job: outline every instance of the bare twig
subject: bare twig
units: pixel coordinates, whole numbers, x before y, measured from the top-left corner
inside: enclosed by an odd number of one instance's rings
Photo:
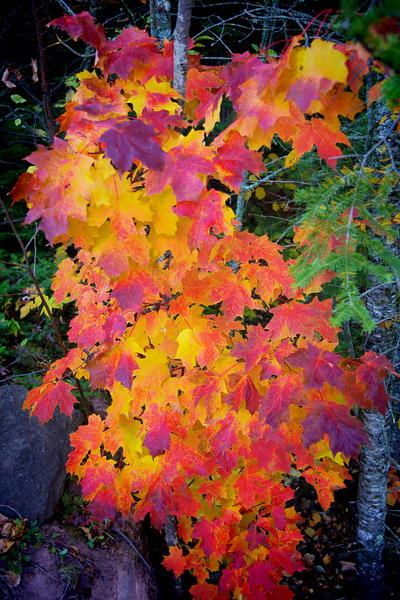
[[[54,117],[48,91],[46,71],[46,61],[39,20],[36,0],[31,0],[32,4],[32,8],[35,24],[38,43],[40,60],[41,82],[45,116],[49,133],[50,145],[54,142],[55,130]]]

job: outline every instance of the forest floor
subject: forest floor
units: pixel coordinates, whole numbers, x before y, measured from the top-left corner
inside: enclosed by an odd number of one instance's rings
[[[145,522],[140,530],[134,532],[120,519],[108,531],[91,523],[84,508],[72,508],[66,518],[65,499],[60,505],[52,520],[35,529],[24,547],[17,543],[12,556],[22,568],[21,574],[12,580],[5,574],[11,570],[5,561],[0,561],[0,600],[136,600],[172,600],[177,597],[171,575],[160,563],[166,550],[164,539]],[[355,535],[356,483],[350,482],[347,488],[338,492],[330,510],[325,513],[313,499],[313,490],[306,486],[299,486],[295,495],[295,508],[304,520],[300,526],[304,539],[299,548],[303,556],[305,569],[284,581],[295,594],[294,600],[316,599],[321,600],[356,600],[358,587],[356,565],[357,546],[354,541]],[[400,598],[400,543],[387,544],[385,588],[383,600]],[[127,539],[127,535],[152,568],[153,574],[138,556]],[[391,525],[394,533],[400,534],[400,516]],[[189,587],[194,581],[183,577],[183,588]],[[125,532],[125,538],[119,535],[113,527]],[[192,596],[184,592],[181,598],[185,600]]]

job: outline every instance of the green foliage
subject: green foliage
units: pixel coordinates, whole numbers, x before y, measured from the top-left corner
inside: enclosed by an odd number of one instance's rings
[[[50,547],[51,551],[55,553],[56,549],[54,543],[59,534],[54,532],[48,535],[41,531],[36,520],[28,527],[26,525],[26,519],[22,520],[18,519],[11,520],[12,528],[11,535],[12,544],[9,549],[1,554],[1,559],[8,565],[8,570],[19,575],[22,571],[23,564],[30,561],[29,550],[33,548],[41,548],[44,544]],[[67,549],[57,552],[62,556],[67,553]],[[2,537],[3,541],[8,538]]]
[[[31,280],[20,252],[12,252],[6,247],[0,250],[0,367],[3,375],[2,379],[12,376],[15,383],[21,383],[30,389],[40,383],[42,373],[51,361],[61,356],[61,350],[56,341],[51,322],[43,310],[36,291]],[[32,267],[42,291],[46,296],[50,296],[52,278],[55,274],[60,257],[47,247],[39,247],[27,252],[32,263]],[[64,313],[64,322],[69,306],[62,310],[58,310],[58,318]],[[27,371],[30,373],[28,378],[24,376]]]
[[[395,272],[397,278],[400,273],[400,260],[390,252],[390,246],[394,241],[396,233],[392,224],[393,207],[389,200],[389,196],[397,180],[393,174],[379,175],[371,169],[365,169],[361,172],[343,169],[339,175],[327,180],[320,186],[307,188],[298,191],[294,199],[306,207],[300,227],[296,228],[295,241],[299,241],[302,248],[302,252],[292,269],[298,285],[304,288],[327,271],[335,271],[340,281],[340,290],[335,298],[336,308],[334,315],[334,323],[340,325],[351,318],[360,323],[365,330],[371,331],[375,325],[363,303],[361,292],[366,283],[367,276],[372,276],[381,282],[391,281]]]

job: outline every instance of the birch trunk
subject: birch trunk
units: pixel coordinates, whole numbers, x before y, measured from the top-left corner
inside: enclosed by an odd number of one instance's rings
[[[157,39],[163,44],[164,39],[171,40],[171,19],[170,4],[169,0],[150,0],[150,16],[151,36]]]
[[[385,532],[388,473],[390,461],[390,423],[379,412],[365,409],[363,413],[364,426],[370,442],[363,445],[360,457],[360,474],[358,496],[358,510],[357,539],[363,547],[358,557],[358,570],[360,586],[359,600],[378,600],[382,598],[384,583],[384,562]]]
[[[177,20],[174,35],[174,75],[173,86],[183,98],[178,102],[183,110],[186,94],[186,85],[188,66],[188,45],[191,16],[193,4],[193,0],[179,0]]]
[[[391,445],[392,411],[389,403],[385,418],[377,411],[363,410],[364,427],[370,442],[362,446],[360,458],[360,473],[357,505],[358,511],[357,540],[363,548],[358,557],[358,568],[360,588],[359,600],[380,600],[383,594],[384,584],[384,559],[388,474],[391,461]],[[371,350],[379,354],[385,354],[392,362],[395,357],[392,349],[396,348],[398,339],[395,326],[387,329],[380,324],[397,314],[397,303],[396,282],[398,277],[395,272],[393,283],[381,284],[371,276],[369,283],[370,289],[366,296],[366,307],[377,326],[366,338],[365,350]],[[381,103],[376,106],[376,118],[380,120],[389,110]],[[385,137],[384,127],[391,123],[389,118],[386,124],[378,128],[378,135]],[[393,391],[393,381],[388,380],[387,391]],[[396,246],[392,244],[387,247],[393,253],[397,252]],[[379,256],[371,259],[379,262]],[[369,117],[369,131],[371,128],[371,121]],[[372,136],[367,136],[372,144]]]

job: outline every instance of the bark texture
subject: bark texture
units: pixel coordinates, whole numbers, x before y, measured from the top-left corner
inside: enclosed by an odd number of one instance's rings
[[[169,0],[150,0],[150,14],[151,36],[157,39],[163,44],[164,39],[171,40],[171,19],[170,4]]]
[[[391,403],[389,402],[385,418],[377,411],[363,410],[364,427],[370,442],[362,446],[360,458],[360,472],[358,496],[358,513],[357,540],[363,548],[358,557],[358,569],[360,585],[359,600],[380,600],[383,594],[384,584],[384,560],[388,473],[391,462],[391,431],[393,424]],[[381,354],[385,354],[394,363],[398,344],[398,334],[395,326],[387,328],[380,324],[394,318],[398,311],[397,288],[396,283],[399,276],[394,272],[394,280],[389,283],[381,283],[373,277],[368,278],[369,289],[365,299],[365,306],[377,326],[366,338],[365,349]],[[379,102],[374,109],[381,124],[377,131],[378,137],[385,139],[388,146],[396,140],[388,139],[386,128],[390,126],[391,119],[382,118],[389,113],[385,103]],[[391,397],[394,392],[394,378],[388,378],[386,388]],[[394,254],[397,253],[397,244],[387,244],[388,250]],[[372,155],[372,165],[379,169],[379,157]],[[371,144],[374,140],[370,134],[372,121],[369,114],[369,133],[367,137]],[[372,256],[371,260],[380,263],[380,256]]]
[[[164,524],[165,538],[166,542],[169,548],[178,545],[177,520],[176,516],[170,516],[168,521]],[[183,595],[183,585],[181,576],[177,577],[176,578],[172,570],[171,575],[176,597],[180,599]]]
[[[193,0],[179,0],[177,20],[174,35],[174,77],[173,86],[183,98],[178,102],[183,110],[186,94],[186,85],[188,66],[188,46],[191,17],[193,4]]]
[[[358,495],[358,511],[357,540],[362,544],[363,548],[358,557],[358,570],[360,581],[360,600],[377,600],[382,597],[384,581],[384,565],[383,556],[385,545],[386,500],[389,465],[390,461],[390,422],[388,417],[384,418],[379,412],[365,409],[363,413],[364,426],[370,442],[363,445],[360,457],[360,477]]]

